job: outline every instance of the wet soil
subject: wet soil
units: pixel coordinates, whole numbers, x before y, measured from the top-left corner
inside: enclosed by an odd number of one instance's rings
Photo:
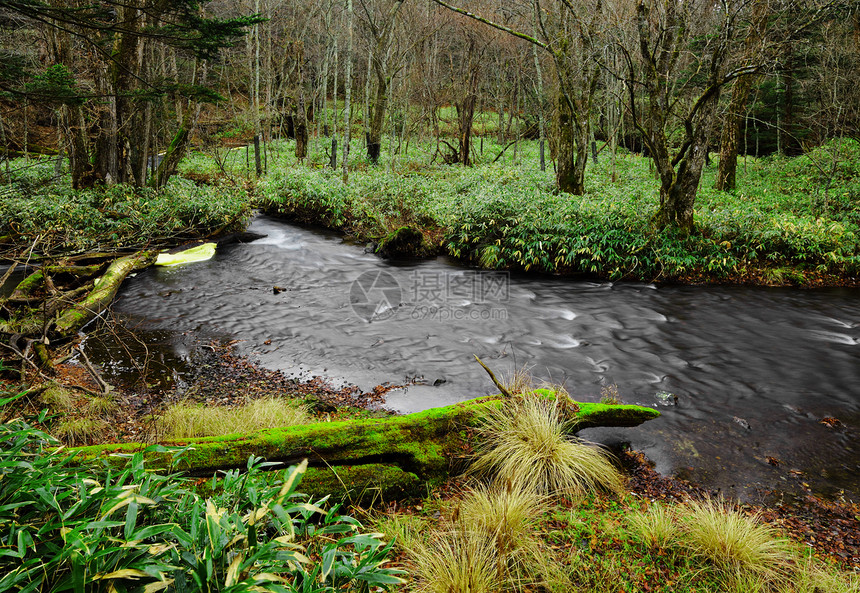
[[[285,398],[297,401],[307,409],[311,417],[321,420],[333,420],[375,417],[394,414],[383,408],[386,392],[404,386],[397,384],[381,384],[366,391],[349,384],[334,385],[323,377],[301,380],[288,377],[279,371],[265,369],[233,351],[238,341],[224,343],[212,341],[196,345],[191,356],[193,361],[184,374],[170,382],[148,382],[145,376],[136,381],[121,383],[112,382],[108,399],[113,401],[113,410],[94,415],[88,404],[102,389],[79,357],[57,366],[54,380],[68,388],[75,398],[68,410],[52,410],[55,414],[61,412],[66,418],[93,419],[97,428],[87,434],[64,438],[69,446],[114,443],[154,443],[159,441],[158,415],[169,405],[179,402],[194,405],[236,407],[254,399],[271,398]],[[30,420],[34,420],[45,403],[37,396],[22,401],[18,414]],[[49,432],[58,416],[50,414],[44,423],[34,423]],[[32,377],[31,385],[39,383],[39,377]],[[103,369],[96,366],[95,370],[101,377]]]

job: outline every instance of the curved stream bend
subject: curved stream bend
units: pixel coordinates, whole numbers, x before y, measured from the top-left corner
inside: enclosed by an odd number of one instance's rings
[[[173,268],[151,268],[125,284],[114,309],[156,331],[211,333],[244,340],[242,348],[265,366],[304,376],[321,374],[365,386],[418,378],[419,384],[389,395],[389,406],[402,411],[415,411],[489,393],[492,387],[473,354],[501,372],[526,364],[534,376],[563,384],[575,398],[594,401],[604,386],[616,384],[623,402],[663,406],[663,417],[634,429],[584,431],[585,437],[606,442],[623,439],[656,461],[659,472],[674,472],[745,498],[752,485],[790,489],[804,481],[822,490],[842,489],[860,496],[860,456],[856,439],[860,422],[860,291],[711,287],[656,287],[652,285],[599,283],[485,272],[457,267],[443,258],[423,262],[387,263],[336,236],[259,216],[248,229],[269,235],[263,240],[224,247],[208,262]],[[837,417],[844,426],[832,428],[818,422],[825,417]]]

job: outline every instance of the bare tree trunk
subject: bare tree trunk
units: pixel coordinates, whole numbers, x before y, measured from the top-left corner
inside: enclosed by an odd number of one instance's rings
[[[538,53],[538,46],[532,43],[532,49],[536,75],[538,106],[539,130],[540,156],[540,171],[546,171],[545,152],[546,124],[544,110],[544,96],[543,77],[541,65]],[[533,35],[537,38],[538,16],[538,4],[535,2],[535,16],[533,26]]]
[[[370,112],[370,124],[367,134],[367,152],[369,160],[374,164],[377,164],[381,153],[381,141],[386,112],[388,107],[388,90],[389,82],[386,77],[377,75],[375,87],[375,96]]]
[[[708,131],[716,109],[719,94],[715,93],[712,99],[700,108],[694,134],[689,148],[677,166],[677,173],[670,163],[658,168],[661,173],[661,206],[656,216],[658,226],[676,226],[686,232],[692,231],[694,224],[694,205],[708,147]]]
[[[380,23],[368,22],[373,39],[373,43],[368,58],[366,97],[367,108],[366,147],[369,160],[374,164],[378,163],[381,152],[381,143],[385,119],[389,104],[389,95],[392,75],[391,68],[391,44],[398,13],[403,4],[403,0],[396,0]],[[371,75],[373,75],[373,99],[371,104]]]
[[[347,0],[347,22],[348,40],[345,63],[345,83],[344,138],[342,172],[342,178],[344,183],[348,183],[348,157],[350,148],[351,126],[351,98],[352,76],[353,42],[353,24],[354,12],[352,0]]]
[[[459,135],[458,140],[459,144],[458,149],[459,163],[465,166],[471,166],[471,133],[477,96],[475,91],[477,83],[478,74],[476,70],[470,78],[469,91],[467,95],[457,106]]]
[[[750,91],[757,77],[753,75],[748,75],[740,78],[736,81],[732,90],[732,95],[728,107],[728,112],[724,119],[720,145],[719,167],[715,184],[715,189],[727,191],[735,189],[736,185],[737,159],[739,150],[741,126],[749,98]]]
[[[741,125],[744,118],[751,89],[758,78],[754,73],[739,77],[734,84],[727,114],[724,119],[720,147],[719,166],[715,186],[719,190],[734,190],[736,186],[737,157],[739,149]],[[768,0],[755,0],[752,11],[752,16],[750,28],[745,39],[744,61],[753,62],[761,48],[761,43],[766,33],[768,25]]]
[[[559,86],[556,109],[556,142],[557,160],[556,177],[558,189],[576,195],[582,195],[585,191],[584,179],[588,155],[592,102],[596,91],[599,74],[599,68],[586,64],[587,79],[583,81],[572,73],[564,71],[566,64],[557,58],[556,67],[559,71]]]
[[[295,136],[296,142],[295,155],[300,163],[307,157],[308,149],[309,134],[307,120],[307,108],[305,100],[304,85],[304,47],[303,42],[296,42],[294,52],[297,71],[297,80],[298,98],[295,119]]]
[[[84,118],[83,112],[79,106],[73,106],[63,105],[60,111],[60,120],[64,135],[67,140],[68,151],[73,189],[84,189],[92,186],[95,180],[94,171],[91,164]]]
[[[191,135],[200,113],[201,108],[200,104],[193,105],[189,102],[182,110],[183,115],[178,129],[148,185],[158,188],[165,186],[171,176],[175,174],[179,163],[186,153]],[[195,74],[191,84],[198,78],[197,70],[200,69],[200,83],[204,84],[206,79],[208,67],[205,62],[195,68]]]

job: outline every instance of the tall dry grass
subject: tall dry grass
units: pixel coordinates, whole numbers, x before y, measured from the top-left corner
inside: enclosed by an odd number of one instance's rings
[[[530,394],[505,403],[500,409],[490,409],[478,429],[479,439],[472,471],[479,475],[497,475],[499,480],[524,490],[532,489],[543,494],[560,494],[581,495],[589,491],[598,490],[620,493],[624,492],[624,479],[601,448],[568,435],[567,424],[558,401]]]
[[[180,403],[169,407],[159,420],[160,428],[165,438],[174,439],[216,436],[259,430],[269,428],[277,428],[303,424],[309,420],[305,409],[287,400],[276,398],[264,398],[250,401],[236,408],[218,407],[204,407]]]

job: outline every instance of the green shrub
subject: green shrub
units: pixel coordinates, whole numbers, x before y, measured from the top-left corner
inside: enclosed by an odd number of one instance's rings
[[[480,165],[470,168],[434,165],[405,158],[399,169],[356,168],[345,186],[338,172],[318,168],[296,167],[274,170],[261,182],[261,203],[267,211],[302,221],[319,223],[368,239],[379,239],[402,225],[443,231],[443,246],[452,256],[489,268],[598,275],[612,279],[667,280],[706,277],[717,280],[739,278],[752,271],[777,267],[841,274],[857,273],[860,250],[860,174],[856,174],[860,152],[853,144],[844,143],[835,182],[831,181],[829,209],[821,208],[823,178],[811,159],[825,159],[818,153],[792,159],[774,157],[755,161],[749,173],[741,176],[737,193],[713,191],[713,171],[706,171],[697,200],[695,232],[690,235],[653,228],[652,220],[659,204],[658,187],[646,159],[621,153],[618,163],[619,183],[610,182],[608,158],[587,168],[585,196],[557,193],[550,173],[537,169],[535,143],[523,143],[520,160]],[[833,155],[833,147],[816,150]],[[802,274],[793,280],[806,281]]]
[[[227,186],[199,186],[187,179],[173,178],[165,189],[158,191],[119,185],[89,190],[75,190],[61,183],[54,183],[32,191],[18,192],[0,197],[0,234],[13,233],[32,240],[42,234],[38,247],[44,250],[101,250],[113,246],[132,247],[181,240],[207,234],[219,229],[242,223],[249,209],[249,197],[242,192]]]

